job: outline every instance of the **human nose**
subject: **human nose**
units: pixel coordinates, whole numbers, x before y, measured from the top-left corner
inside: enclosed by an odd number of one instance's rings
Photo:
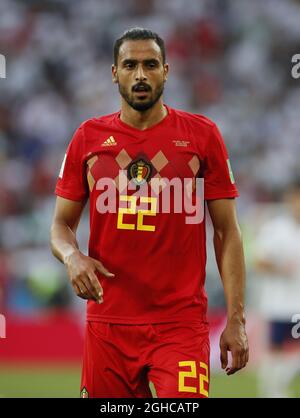
[[[142,65],[138,65],[137,67],[135,79],[137,80],[135,81],[145,81],[147,78],[143,69]]]

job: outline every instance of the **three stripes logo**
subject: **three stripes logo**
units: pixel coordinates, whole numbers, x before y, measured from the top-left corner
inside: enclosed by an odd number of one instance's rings
[[[113,136],[111,136],[103,142],[101,146],[113,146],[117,145],[117,143]]]

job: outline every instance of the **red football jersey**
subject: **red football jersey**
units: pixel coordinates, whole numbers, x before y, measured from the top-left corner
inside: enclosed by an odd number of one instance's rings
[[[197,223],[186,223],[187,209],[179,210],[173,198],[178,189],[166,186],[175,179],[183,184],[185,178],[192,182],[193,203],[201,204],[199,196],[195,198],[195,178],[204,178],[204,200],[238,197],[230,166],[228,156],[223,140],[215,124],[205,117],[173,109],[167,106],[168,114],[162,121],[145,130],[139,130],[124,123],[120,118],[120,112],[85,121],[75,133],[67,151],[56,186],[56,194],[64,198],[77,201],[90,199],[90,227],[89,256],[100,260],[109,271],[115,274],[115,278],[107,278],[97,273],[104,292],[104,301],[100,305],[93,301],[88,301],[87,319],[117,323],[137,324],[206,319],[207,299],[204,288],[206,257],[205,220]],[[164,187],[168,188],[171,203],[169,213],[162,210],[162,195]],[[155,179],[162,181],[160,189],[151,186]],[[136,188],[126,188],[126,181],[134,184]],[[104,207],[109,201],[112,209],[105,211]]]

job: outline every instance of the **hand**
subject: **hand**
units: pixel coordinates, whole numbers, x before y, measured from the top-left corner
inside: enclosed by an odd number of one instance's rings
[[[103,302],[103,289],[95,273],[96,270],[107,277],[114,277],[115,275],[109,272],[100,261],[84,255],[78,250],[69,255],[64,261],[68,274],[69,278],[77,296],[84,299],[91,299],[99,303],[99,304]]]
[[[236,321],[229,321],[227,325],[220,338],[220,357],[222,369],[226,369],[227,375],[230,375],[245,367],[249,359],[249,354],[248,341],[245,329],[244,323],[241,321],[234,320]],[[228,365],[228,351],[230,351],[232,355],[232,364],[230,368]]]

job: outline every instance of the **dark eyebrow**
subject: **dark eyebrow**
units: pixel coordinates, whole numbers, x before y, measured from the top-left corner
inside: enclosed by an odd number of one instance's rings
[[[137,63],[137,60],[133,59],[125,59],[122,61],[122,65],[125,65],[129,63],[132,64],[133,63]]]
[[[143,63],[148,64],[153,63],[158,65],[159,63],[160,62],[156,59],[154,58],[151,58],[143,60]],[[139,61],[135,59],[125,59],[122,61],[122,65],[131,64],[135,64]]]
[[[148,64],[153,63],[158,65],[159,63],[159,61],[157,59],[153,58],[149,59],[144,60],[144,63]]]

